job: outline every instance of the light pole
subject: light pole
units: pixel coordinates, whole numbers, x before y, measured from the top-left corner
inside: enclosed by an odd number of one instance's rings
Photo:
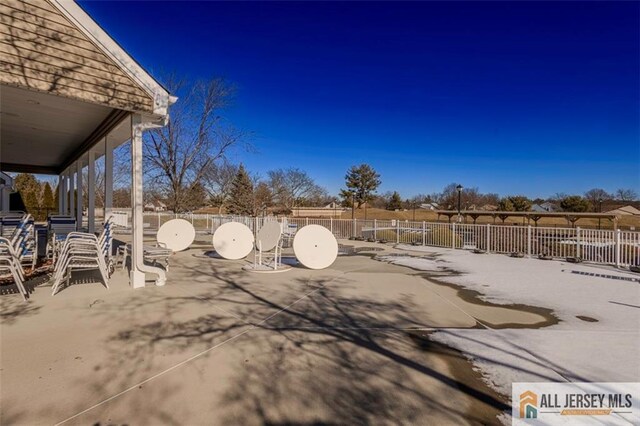
[[[456,189],[458,193],[458,201],[457,205],[458,217],[458,222],[461,222],[461,194],[463,187],[462,185],[458,184],[456,187]]]

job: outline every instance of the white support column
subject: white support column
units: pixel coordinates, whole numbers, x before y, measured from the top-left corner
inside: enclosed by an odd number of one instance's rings
[[[0,211],[7,212],[10,210],[10,194],[11,188],[6,185],[2,184],[4,185],[0,185]]]
[[[3,184],[0,184],[0,211],[5,212],[10,211],[10,194],[13,189],[13,179],[9,177],[6,173],[2,180]]]
[[[64,193],[64,182],[65,178],[64,174],[60,174],[58,177],[58,213],[62,215],[63,213],[64,215],[64,205],[63,203],[65,191]]]
[[[104,210],[104,219],[106,220],[111,214],[113,206],[113,148],[105,136],[105,185]]]
[[[143,155],[143,149],[142,132],[147,128],[157,127],[158,126],[143,121],[142,116],[138,114],[131,115],[131,139],[132,173],[132,192],[131,196],[132,208],[132,243],[130,281],[133,288],[145,287],[145,272],[151,273],[157,275],[156,285],[161,286],[165,284],[166,278],[164,270],[144,264],[143,251],[143,175],[142,171]]]
[[[69,170],[69,201],[68,210],[70,215],[75,217],[75,182],[75,178],[74,165]]]
[[[82,167],[82,159],[79,159],[76,165],[77,167],[77,174],[76,172],[77,180],[77,186],[76,209],[76,217],[77,229],[80,230],[82,229],[83,221],[83,187],[82,180],[83,182]]]
[[[63,215],[67,215],[67,209],[66,211],[68,199],[68,173],[65,169],[61,176],[62,178],[62,191],[60,195],[60,198],[59,203],[61,200],[61,209],[60,213]]]
[[[88,233],[95,233],[95,167],[95,153],[89,150],[88,157],[88,180],[87,184],[88,190],[88,203],[87,207],[88,211]]]

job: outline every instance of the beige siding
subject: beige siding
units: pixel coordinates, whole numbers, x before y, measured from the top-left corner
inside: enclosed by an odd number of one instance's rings
[[[102,104],[116,108],[134,111],[153,112],[153,98],[121,70],[115,63],[88,39],[51,4],[43,0],[4,0],[0,5],[0,83],[10,84],[48,92],[81,100]]]

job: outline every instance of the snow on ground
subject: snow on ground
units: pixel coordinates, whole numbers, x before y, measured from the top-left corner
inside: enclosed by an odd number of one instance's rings
[[[506,396],[511,396],[511,382],[563,381],[640,382],[640,283],[571,273],[575,271],[638,278],[635,274],[604,267],[534,259],[521,259],[495,254],[475,254],[469,251],[400,245],[396,247],[408,251],[407,256],[384,256],[379,259],[425,271],[441,272],[448,268],[463,273],[458,276],[438,277],[444,281],[478,291],[484,295],[484,299],[499,304],[519,303],[553,309],[561,323],[540,329],[469,329],[437,332],[434,339],[463,351],[472,361],[492,387]],[[588,322],[578,319],[577,315],[595,318],[599,322]],[[424,258],[425,252],[438,255],[433,258]]]

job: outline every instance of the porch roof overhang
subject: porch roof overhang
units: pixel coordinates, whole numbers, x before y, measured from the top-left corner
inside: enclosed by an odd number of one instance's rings
[[[24,172],[42,174],[61,174],[91,150],[105,152],[97,147],[108,135],[114,148],[131,138],[131,128],[125,124],[132,114],[140,114],[147,120],[165,124],[168,118],[168,107],[177,100],[132,58],[72,0],[47,0],[47,10],[16,2],[0,7],[0,45],[11,46],[0,64],[0,170],[7,172]],[[38,13],[49,14],[39,21],[34,17],[34,27],[38,37],[28,41],[19,27],[30,16]],[[89,60],[68,45],[67,38],[77,43],[88,43],[95,48]],[[50,42],[41,51],[67,50],[64,62],[51,55],[38,53],[39,46],[46,36]],[[48,28],[51,16],[69,26]],[[71,68],[66,67],[67,61],[76,61],[78,65]],[[105,65],[103,69],[95,68],[96,60]],[[117,70],[117,78],[113,78],[112,70]]]

